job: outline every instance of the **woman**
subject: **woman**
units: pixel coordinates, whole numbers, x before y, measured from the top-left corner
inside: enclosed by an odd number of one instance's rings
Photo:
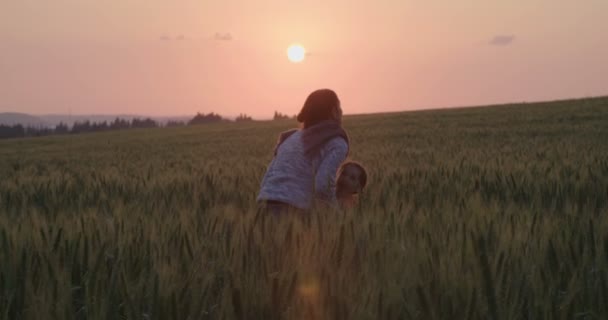
[[[321,204],[333,207],[337,206],[335,187],[336,171],[346,158],[349,150],[349,142],[348,137],[341,125],[342,111],[338,97],[334,91],[327,89],[321,89],[313,92],[308,96],[297,118],[298,122],[302,123],[302,129],[294,129],[281,134],[275,150],[275,155],[271,162],[263,179],[257,201],[269,210],[274,213],[292,210],[305,211]]]

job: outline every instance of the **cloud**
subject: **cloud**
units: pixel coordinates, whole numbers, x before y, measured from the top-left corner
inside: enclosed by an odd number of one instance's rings
[[[489,45],[498,46],[506,46],[512,44],[515,39],[515,35],[495,35],[488,43]]]
[[[159,38],[159,40],[164,41],[171,41],[173,40],[180,41],[188,39],[182,34],[180,34],[173,37],[166,35],[161,35]]]
[[[233,40],[231,33],[224,33],[216,32],[213,38],[214,40],[219,41],[229,41]]]

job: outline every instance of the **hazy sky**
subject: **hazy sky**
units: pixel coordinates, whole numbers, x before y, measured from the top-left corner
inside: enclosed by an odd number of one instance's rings
[[[297,113],[308,93],[322,87],[334,88],[341,99],[345,113],[361,113],[591,96],[608,94],[608,0],[503,0],[499,1],[473,0],[450,1],[444,0],[323,0],[290,1],[286,0],[52,0],[0,0],[0,110],[34,113],[190,115],[198,111],[234,115],[244,112],[255,117],[270,117],[275,110],[290,114]],[[286,50],[291,43],[301,43],[310,53],[301,64],[288,62]]]

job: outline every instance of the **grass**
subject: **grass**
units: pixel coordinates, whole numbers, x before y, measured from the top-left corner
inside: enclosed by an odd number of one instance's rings
[[[351,156],[368,167],[369,185],[358,208],[345,212],[313,212],[307,219],[267,217],[256,213],[255,197],[279,132],[295,125],[290,121],[210,125],[194,127],[138,130],[0,141],[0,319],[529,319],[605,319],[608,315],[608,142],[608,97],[544,103],[354,116],[345,117],[344,124],[351,137]]]

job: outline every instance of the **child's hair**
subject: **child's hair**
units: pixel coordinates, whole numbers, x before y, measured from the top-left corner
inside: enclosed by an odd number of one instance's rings
[[[359,162],[351,161],[344,161],[339,168],[337,177],[338,176],[339,177],[345,169],[345,168],[349,166],[353,166],[357,168],[361,173],[359,176],[359,182],[361,186],[361,189],[364,189],[367,184],[367,172],[365,168]]]

